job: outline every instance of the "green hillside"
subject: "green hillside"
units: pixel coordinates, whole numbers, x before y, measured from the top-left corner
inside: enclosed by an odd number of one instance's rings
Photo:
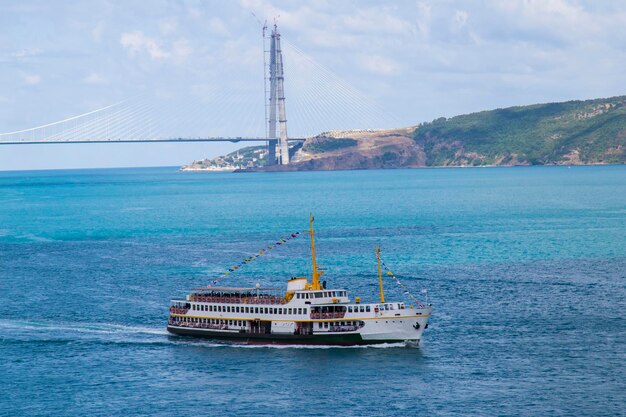
[[[415,142],[423,148],[426,155],[426,166],[546,164],[563,164],[626,163],[626,95],[612,98],[514,107],[458,116],[448,119],[442,118],[418,126],[414,133]]]

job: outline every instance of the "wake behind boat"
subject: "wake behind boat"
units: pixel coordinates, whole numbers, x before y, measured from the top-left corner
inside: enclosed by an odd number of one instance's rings
[[[415,305],[407,305],[403,302],[386,302],[384,297],[380,251],[377,247],[378,272],[380,303],[362,303],[358,296],[352,302],[346,289],[331,289],[320,283],[322,273],[317,266],[315,248],[315,234],[311,215],[310,222],[312,269],[311,283],[307,278],[301,277],[289,279],[285,293],[276,288],[264,288],[257,284],[253,287],[225,287],[209,286],[195,289],[183,299],[172,299],[167,329],[171,334],[235,341],[252,344],[307,344],[330,345],[359,345],[404,342],[417,345],[421,342],[423,332],[427,327],[432,308],[430,304],[422,305],[415,299]]]

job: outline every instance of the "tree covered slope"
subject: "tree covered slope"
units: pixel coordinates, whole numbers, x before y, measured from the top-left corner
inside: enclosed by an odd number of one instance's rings
[[[449,119],[442,118],[418,126],[414,133],[415,142],[425,151],[427,166],[504,165],[626,163],[626,95],[613,98],[522,106],[494,110],[453,117]]]

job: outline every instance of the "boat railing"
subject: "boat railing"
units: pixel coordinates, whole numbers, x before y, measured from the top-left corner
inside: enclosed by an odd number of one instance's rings
[[[245,304],[285,304],[284,298],[279,296],[266,296],[262,295],[258,296],[254,295],[248,296],[223,296],[213,295],[191,294],[189,297],[190,301],[197,302],[220,303]]]
[[[332,326],[328,329],[332,332],[343,332],[354,331],[358,330],[359,326]]]
[[[185,314],[188,312],[189,308],[177,307],[173,307],[173,306],[169,309],[172,314]]]
[[[180,320],[176,320],[171,318],[168,320],[168,324],[180,327],[195,328],[211,329],[220,330],[229,330],[228,325],[224,324],[199,323],[195,322],[188,322]]]
[[[335,319],[344,318],[346,313],[344,312],[312,312],[310,315],[311,319]]]

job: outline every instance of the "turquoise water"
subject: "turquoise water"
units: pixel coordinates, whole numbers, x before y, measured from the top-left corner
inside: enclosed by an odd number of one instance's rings
[[[0,172],[0,378],[0,415],[98,416],[159,415],[527,415],[626,415],[626,166],[406,170],[261,174],[182,174],[171,168],[26,172]],[[352,295],[375,301],[377,292],[374,246],[380,243],[385,261],[416,295],[425,287],[436,309],[420,349],[396,345],[362,348],[248,347],[168,336],[165,329],[169,299],[208,282],[224,269],[286,234],[307,228],[309,211],[315,212],[319,240],[318,255],[330,285],[348,288]],[[221,282],[226,285],[284,285],[284,279],[309,272],[308,241],[298,237]],[[402,291],[391,281],[385,282],[388,299],[403,299]]]

